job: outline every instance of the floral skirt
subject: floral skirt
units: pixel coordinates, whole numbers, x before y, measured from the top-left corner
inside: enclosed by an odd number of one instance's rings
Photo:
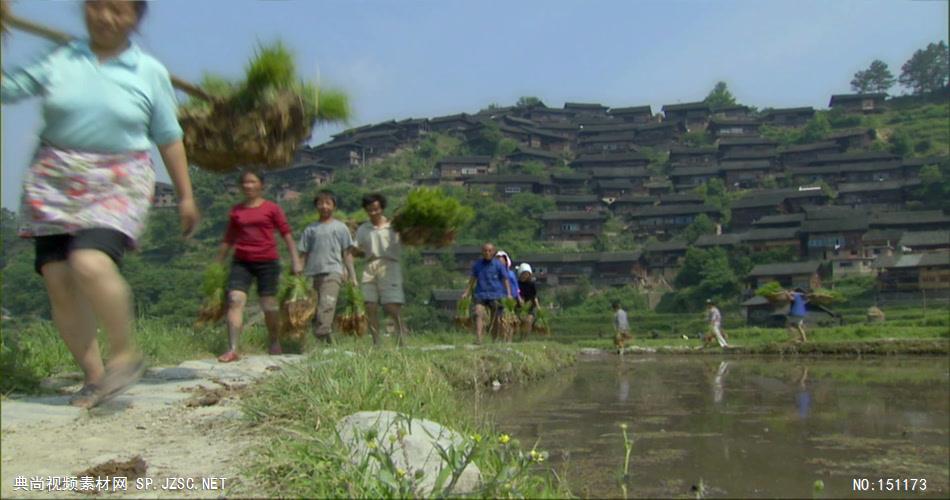
[[[114,229],[127,235],[133,247],[143,232],[148,210],[154,196],[155,172],[148,151],[121,153],[96,153],[60,149],[44,145],[37,152],[25,179],[20,211],[19,236],[26,238],[59,234],[71,234],[83,229],[100,228]]]

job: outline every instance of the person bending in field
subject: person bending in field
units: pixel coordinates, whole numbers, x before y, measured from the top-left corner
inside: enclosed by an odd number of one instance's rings
[[[356,247],[354,251],[366,256],[367,262],[360,281],[361,290],[364,297],[370,332],[375,346],[380,344],[378,304],[382,305],[383,310],[395,321],[397,329],[397,345],[404,345],[405,328],[400,314],[401,306],[404,302],[403,281],[400,260],[402,247],[398,233],[392,228],[389,220],[384,216],[383,211],[386,207],[386,199],[382,194],[375,193],[363,196],[362,207],[369,217],[368,221],[359,226],[356,233]]]
[[[279,308],[276,297],[281,269],[274,232],[280,233],[290,252],[293,273],[300,274],[303,268],[285,214],[278,204],[263,198],[264,181],[260,174],[253,171],[244,171],[239,178],[240,186],[244,196],[244,201],[232,207],[229,214],[229,222],[225,236],[219,250],[218,261],[223,263],[233,248],[234,254],[230,269],[227,297],[228,301],[227,322],[229,350],[218,357],[219,362],[228,363],[239,359],[238,349],[239,339],[243,329],[243,314],[251,284],[256,280],[258,294],[268,333],[269,353],[275,355],[283,353],[279,338]]]
[[[487,318],[490,330],[496,328],[502,312],[501,299],[513,297],[507,270],[501,262],[495,258],[496,249],[493,243],[487,242],[481,248],[481,258],[474,262],[471,269],[469,282],[461,298],[464,299],[470,296],[474,290],[475,307],[476,343],[481,345]]]
[[[348,279],[356,286],[356,276],[353,265],[353,257],[350,250],[354,245],[349,229],[344,223],[333,217],[336,206],[336,198],[331,191],[321,191],[315,197],[314,204],[320,219],[307,226],[300,237],[297,248],[305,264],[303,274],[313,278],[313,286],[317,294],[317,312],[314,323],[314,334],[317,339],[332,344],[331,332],[340,288],[344,279]]]

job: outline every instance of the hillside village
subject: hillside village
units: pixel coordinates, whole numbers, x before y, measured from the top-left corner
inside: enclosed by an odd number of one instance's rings
[[[410,179],[415,186],[454,186],[501,201],[524,192],[553,198],[556,210],[541,215],[542,228],[536,239],[564,247],[562,252],[516,255],[516,260],[532,263],[541,286],[571,285],[585,278],[596,286],[632,286],[658,292],[669,291],[689,248],[785,252],[789,260],[754,266],[745,278],[745,299],[760,285],[773,279],[785,286],[818,287],[849,275],[876,276],[879,292],[950,294],[950,216],[940,207],[926,207],[920,202],[921,172],[948,163],[946,152],[924,142],[911,151],[901,151],[875,128],[860,126],[863,118],[883,114],[898,102],[881,93],[831,95],[828,111],[804,107],[758,110],[742,105],[712,107],[705,101],[665,105],[656,114],[650,106],[610,107],[594,103],[566,103],[560,108],[549,107],[535,98],[511,107],[492,106],[476,113],[385,122],[344,130],[325,143],[300,149],[293,167],[271,173],[268,180],[280,200],[293,201],[316,186],[329,184],[342,169],[361,169],[413,148],[430,135],[445,134],[472,145],[493,136],[510,146],[500,154],[441,157],[431,172]],[[478,255],[478,246],[461,246],[423,250],[423,264],[434,265],[451,260],[461,273]],[[606,252],[593,251],[592,243],[605,234],[608,218],[623,221],[620,230],[632,236],[632,248]],[[452,308],[459,291],[433,290],[432,300],[446,309]],[[683,230],[705,218],[714,229],[689,241]],[[815,127],[830,117],[835,127]]]

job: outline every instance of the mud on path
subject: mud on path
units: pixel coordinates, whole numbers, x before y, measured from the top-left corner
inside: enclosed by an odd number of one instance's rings
[[[119,477],[128,477],[125,490],[113,491],[115,484],[94,496],[111,498],[214,497],[254,494],[253,485],[240,475],[249,449],[256,439],[243,421],[238,403],[241,391],[259,378],[303,358],[293,355],[278,356],[253,356],[225,365],[212,360],[188,361],[176,367],[150,369],[139,383],[121,396],[99,408],[87,411],[69,406],[68,396],[12,397],[2,400],[2,423],[0,431],[2,453],[0,498],[91,497],[97,487],[81,483],[78,476],[91,468],[126,470],[115,466],[141,457],[146,470],[141,474],[142,462],[134,463]],[[48,387],[68,394],[80,387],[80,381],[72,377],[61,377],[47,380]],[[77,477],[78,486],[87,491],[68,491],[64,478]]]

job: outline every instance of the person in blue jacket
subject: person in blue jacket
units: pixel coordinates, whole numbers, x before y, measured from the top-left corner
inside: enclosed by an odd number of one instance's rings
[[[496,249],[493,243],[487,242],[481,248],[481,258],[474,262],[471,269],[469,282],[462,296],[463,300],[474,292],[476,333],[477,337],[477,343],[481,344],[483,338],[486,316],[490,315],[490,328],[494,328],[501,314],[501,299],[513,296],[507,272],[503,264],[495,258]]]

